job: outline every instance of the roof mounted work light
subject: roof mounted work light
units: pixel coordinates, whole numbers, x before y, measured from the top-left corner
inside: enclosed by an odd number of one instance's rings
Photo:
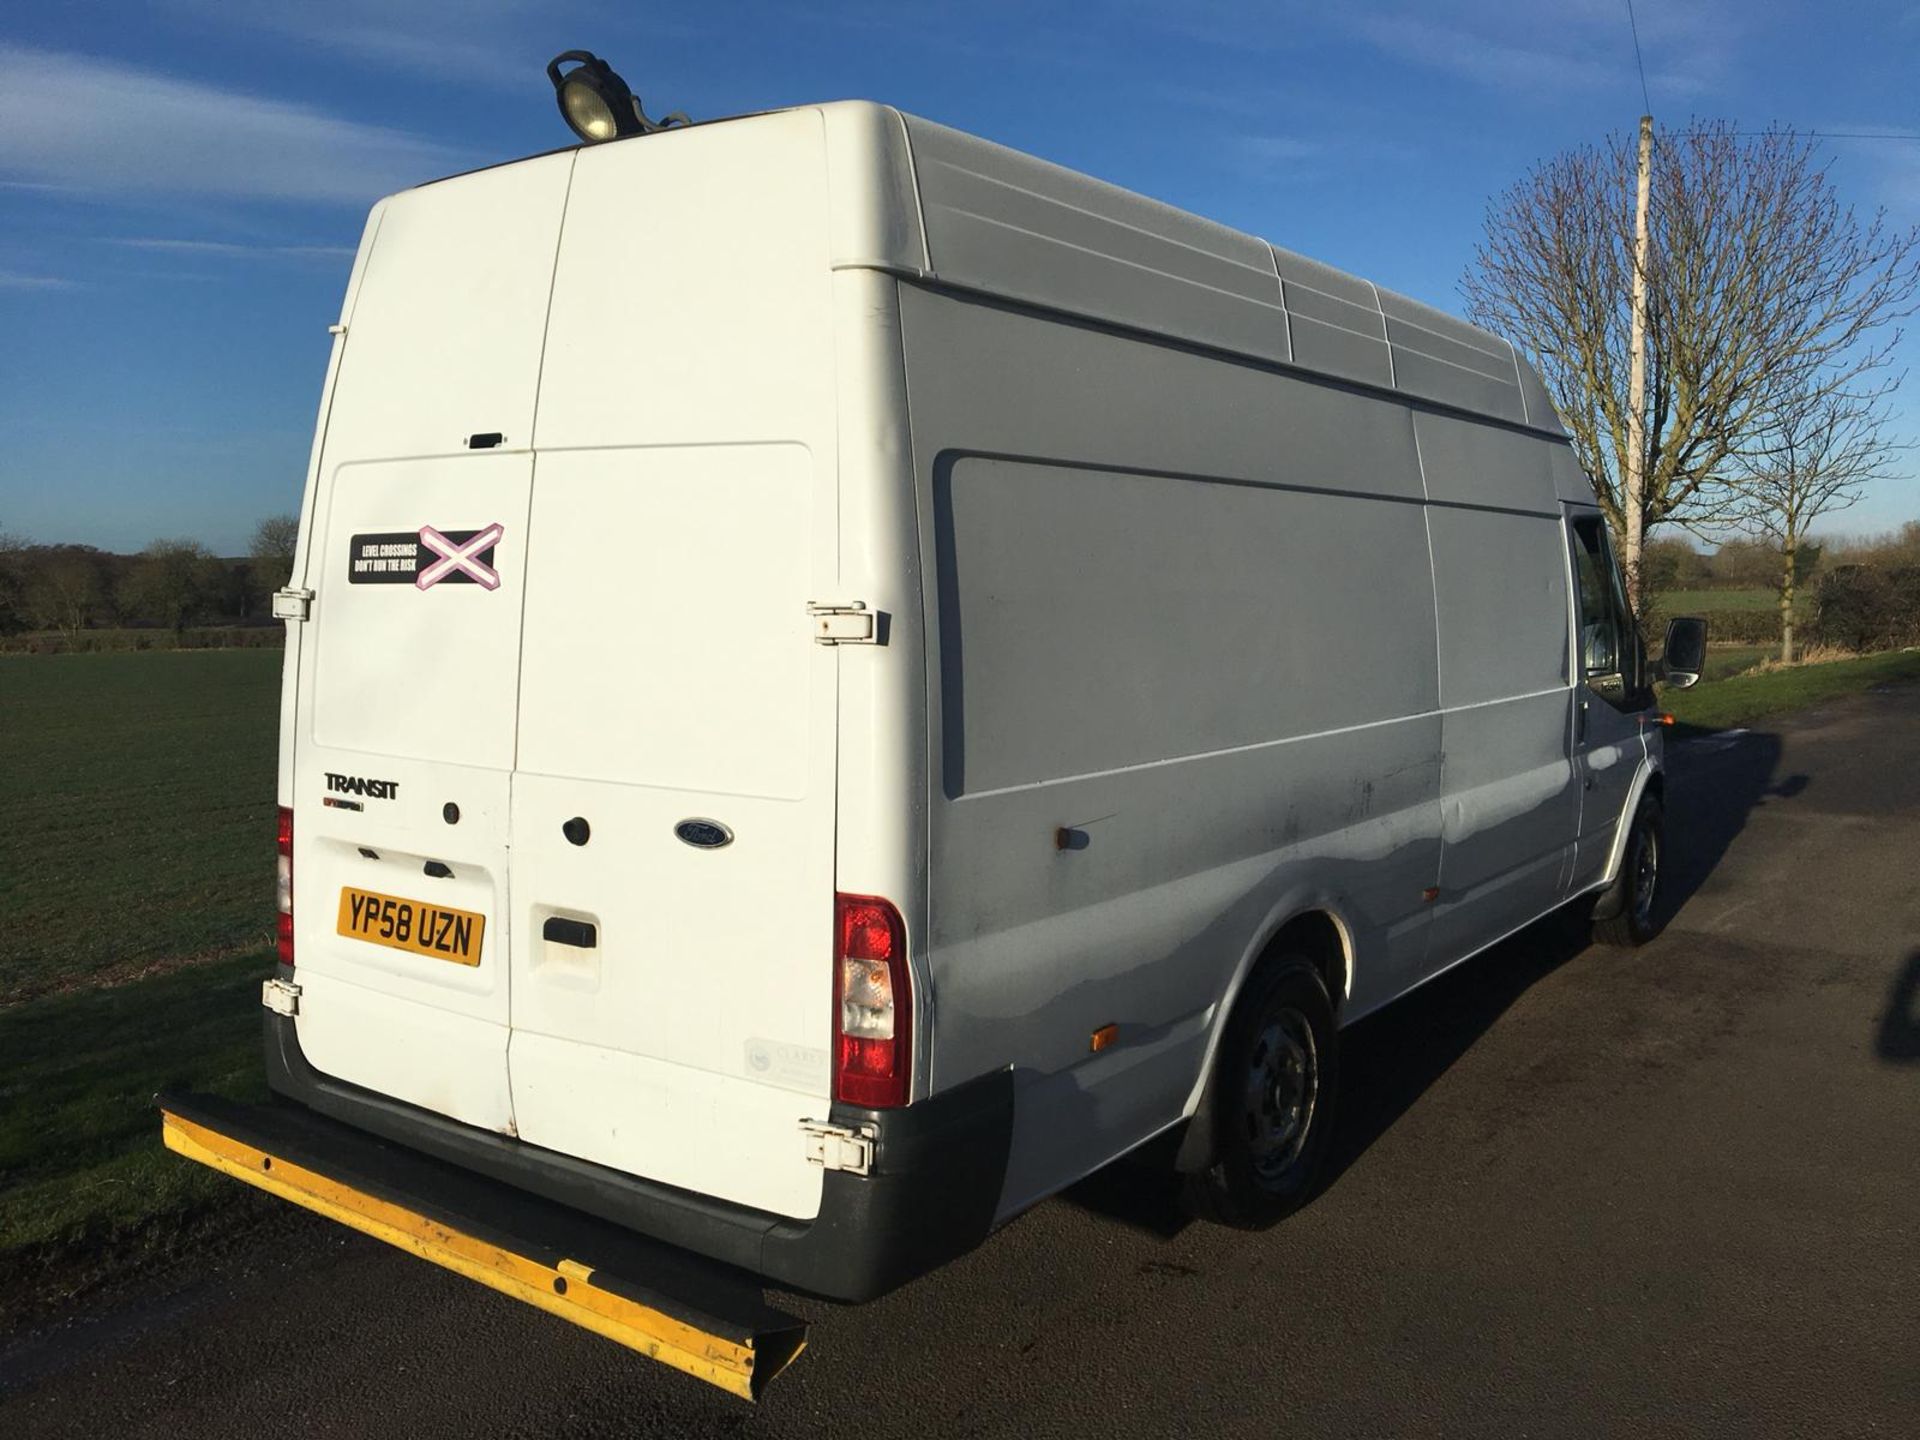
[[[592,144],[691,123],[686,115],[677,111],[656,122],[647,117],[637,96],[607,62],[586,51],[572,50],[555,57],[546,68],[562,115],[569,127],[585,142]],[[562,74],[561,66],[576,61],[574,68]]]

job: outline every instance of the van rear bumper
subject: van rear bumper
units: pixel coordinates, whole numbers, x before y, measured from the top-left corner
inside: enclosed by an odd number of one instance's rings
[[[899,1110],[871,1111],[834,1104],[830,1117],[835,1124],[873,1127],[877,1135],[870,1174],[826,1171],[819,1215],[804,1221],[762,1212],[647,1180],[463,1124],[321,1074],[305,1059],[292,1018],[269,1012],[264,1018],[267,1083],[275,1093],[358,1129],[673,1246],[743,1269],[785,1288],[840,1301],[868,1301],[974,1248],[989,1234],[1005,1176],[1013,1119],[1012,1070],[990,1073]]]

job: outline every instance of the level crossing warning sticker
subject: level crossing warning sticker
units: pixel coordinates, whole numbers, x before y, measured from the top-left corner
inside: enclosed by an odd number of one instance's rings
[[[423,591],[443,582],[479,585],[490,591],[500,587],[500,574],[495,565],[495,548],[505,532],[497,522],[480,529],[442,531],[432,526],[422,526],[418,531],[356,534],[350,537],[349,582],[357,584],[410,584]]]

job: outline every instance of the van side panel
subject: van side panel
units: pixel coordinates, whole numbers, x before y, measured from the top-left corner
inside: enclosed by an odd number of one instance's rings
[[[1429,511],[1440,616],[1445,761],[1442,779],[1443,861],[1432,943],[1436,969],[1543,914],[1559,902],[1578,821],[1579,795],[1569,751],[1572,692],[1567,683],[1565,570],[1558,524],[1549,518],[1435,507]]]
[[[1426,541],[1419,504],[1306,490],[947,452],[934,466],[933,489],[939,556],[943,692],[943,785],[954,800],[1213,754],[1403,717],[1432,707],[1431,583],[1418,563]],[[1410,563],[1354,565],[1356,555],[1404,557]],[[1361,625],[1371,633],[1364,664],[1352,647]]]
[[[1187,351],[903,285],[901,302],[923,538],[936,582],[927,586],[931,752],[929,963],[938,1013],[934,1085],[951,1085],[1011,1059],[1017,1064],[1016,1134],[1002,1208],[1006,1214],[1094,1167],[1183,1114],[1202,1068],[1221,995],[1265,925],[1300,908],[1327,908],[1354,938],[1353,1001],[1409,983],[1425,954],[1423,891],[1437,879],[1440,740],[1433,598],[1411,421],[1405,407]],[[1090,1032],[1117,1023],[1120,1043],[1092,1056]]]
[[[1551,469],[1552,442],[1443,415],[1420,413],[1415,421],[1430,503],[1428,517],[1438,609],[1444,764],[1442,779],[1443,855],[1429,969],[1439,969],[1543,913],[1560,901],[1581,802],[1571,756],[1572,693],[1567,636],[1568,597],[1565,549]]]
[[[1258,239],[1042,160],[939,125],[907,117],[931,266],[944,282],[1276,360],[1289,359],[1288,332],[1271,248]]]
[[[944,285],[1370,384],[1558,436],[1563,432],[1538,380],[1505,340],[1477,326],[1312,260],[1147,197],[913,116],[905,116],[931,275]],[[900,273],[923,274],[909,258]]]

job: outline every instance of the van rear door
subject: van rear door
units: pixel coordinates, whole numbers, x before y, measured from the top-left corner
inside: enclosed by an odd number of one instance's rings
[[[822,125],[817,112],[795,112],[666,133],[579,152],[560,249],[540,401],[512,824],[512,1095],[520,1135],[528,1142],[731,1202],[794,1217],[817,1214],[822,1171],[807,1159],[801,1120],[826,1117],[829,1104],[837,649],[814,643],[807,602],[833,597],[837,548],[834,364]]]
[[[536,392],[554,258],[573,156],[564,154],[445,181],[387,199],[373,217],[341,353],[307,525],[305,584],[316,596],[300,650],[294,733],[296,1027],[304,1054],[322,1072],[475,1125],[510,1133],[514,1124],[507,1072],[511,927],[507,922],[507,854]]]

